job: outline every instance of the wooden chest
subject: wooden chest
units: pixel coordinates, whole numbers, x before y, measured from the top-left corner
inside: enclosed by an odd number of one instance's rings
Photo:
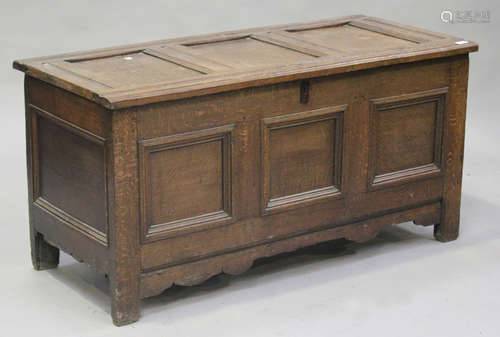
[[[158,294],[173,285],[195,285],[218,273],[239,274],[249,268],[255,259],[338,238],[361,241],[373,238],[383,226],[410,221],[420,225],[434,225],[435,238],[444,242],[458,237],[468,68],[468,54],[479,48],[472,42],[363,15],[301,24],[286,25],[169,40],[17,61],[13,67],[26,73],[25,86],[31,246],[33,264],[36,270],[57,267],[60,249],[109,276],[113,322],[119,326],[138,320],[140,299]]]

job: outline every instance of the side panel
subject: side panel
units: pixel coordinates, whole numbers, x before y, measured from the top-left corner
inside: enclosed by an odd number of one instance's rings
[[[110,123],[106,111],[96,105],[77,96],[34,79],[26,77],[27,113],[28,179],[29,185],[30,221],[35,232],[41,233],[48,242],[73,255],[76,259],[84,261],[102,271],[108,271],[108,233],[109,229],[108,208],[108,177],[111,171],[107,164],[109,145],[107,134]]]
[[[66,221],[67,225],[107,246],[108,221],[107,212],[106,169],[106,155],[105,140],[82,129],[34,106],[30,106],[32,129],[34,175],[33,176],[33,195],[34,203],[48,212]]]

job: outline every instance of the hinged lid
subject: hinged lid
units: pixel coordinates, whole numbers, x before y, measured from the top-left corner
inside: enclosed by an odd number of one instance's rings
[[[321,76],[398,63],[409,62],[476,51],[479,47],[474,42],[366,16],[352,16],[303,24],[294,24],[236,31],[217,34],[160,41],[89,51],[15,61],[13,66],[29,75],[43,80],[92,100],[110,109],[114,109],[150,103],[219,92],[316,76]]]

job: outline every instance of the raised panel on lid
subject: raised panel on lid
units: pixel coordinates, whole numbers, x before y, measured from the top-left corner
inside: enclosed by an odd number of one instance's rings
[[[278,65],[294,64],[303,61],[313,60],[317,57],[298,51],[255,39],[249,36],[239,38],[220,41],[184,44],[197,54],[235,68],[249,68],[264,67]]]
[[[112,88],[118,88],[128,86],[141,85],[175,81],[178,80],[198,77],[204,75],[198,71],[189,68],[149,54],[146,52],[141,51],[122,55],[88,59],[80,59],[61,61],[54,65],[62,67],[70,71],[85,77],[91,78],[100,83],[108,86]]]
[[[414,42],[399,38],[360,28],[346,24],[342,25],[319,27],[311,29],[297,30],[292,29],[287,31],[300,39],[303,39],[321,45],[346,54],[350,54],[360,52],[371,52],[389,49],[411,47],[417,44]]]

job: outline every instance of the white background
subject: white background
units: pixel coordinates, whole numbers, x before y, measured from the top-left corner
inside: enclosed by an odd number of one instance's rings
[[[262,1],[2,1],[0,5],[0,136],[0,266],[0,336],[77,336],[307,336],[500,336],[500,191],[500,142],[498,37],[500,15],[498,1],[316,1],[312,0]],[[36,273],[32,268],[29,256],[23,91],[23,74],[11,69],[11,62],[16,59],[160,39],[266,25],[321,19],[352,14],[367,14],[462,37],[479,43],[481,52],[471,54],[468,111],[463,188],[461,234],[457,241],[445,244],[432,240],[432,228],[423,228],[407,223],[384,230],[377,239],[362,245],[350,245],[346,253],[338,254],[335,244],[306,250],[258,265],[240,277],[219,276],[197,287],[172,289],[160,296],[142,301],[142,319],[133,325],[117,328],[112,325],[109,313],[109,299],[106,279],[66,255],[62,255],[60,268]],[[445,24],[440,19],[441,10],[491,10],[491,23]]]

